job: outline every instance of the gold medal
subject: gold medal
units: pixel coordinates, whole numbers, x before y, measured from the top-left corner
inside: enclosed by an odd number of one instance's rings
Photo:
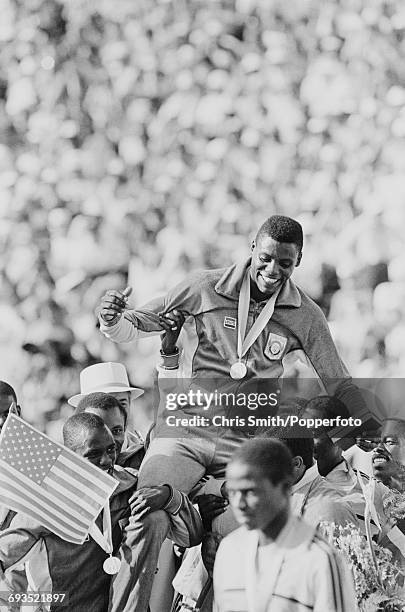
[[[103,564],[103,568],[104,572],[110,575],[113,575],[118,573],[120,569],[121,565],[121,561],[118,557],[111,556],[105,560]]]
[[[241,379],[245,377],[247,373],[247,368],[245,364],[240,361],[233,363],[230,369],[230,374],[231,378],[237,380]]]
[[[281,288],[281,285],[276,292],[271,295],[257,318],[254,322],[247,334],[246,333],[249,310],[250,298],[250,276],[248,267],[245,273],[240,291],[238,300],[237,339],[237,352],[238,362],[233,363],[230,369],[230,375],[232,379],[238,380],[244,378],[247,373],[247,367],[241,360],[260,335],[272,317],[277,298]],[[282,345],[274,343],[270,349],[272,355],[279,355]]]

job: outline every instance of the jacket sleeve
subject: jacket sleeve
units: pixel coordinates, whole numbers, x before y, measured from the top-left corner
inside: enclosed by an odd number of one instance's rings
[[[199,513],[189,499],[187,495],[175,489],[171,488],[171,495],[164,509],[169,515],[170,523],[168,536],[177,546],[190,547],[198,545],[202,540],[204,531],[201,519]]]
[[[115,342],[120,343],[130,342],[149,335],[156,335],[162,332],[159,320],[158,313],[162,312],[164,308],[164,298],[162,297],[154,300],[145,305],[142,309],[130,310],[125,311],[124,313],[114,325],[107,325],[99,314],[100,330],[106,337]]]
[[[175,309],[179,309],[186,315],[194,314],[200,307],[200,301],[198,289],[201,280],[204,276],[204,273],[200,271],[192,275],[177,285],[165,295],[155,299],[138,309],[128,310],[121,317],[115,325],[106,325],[99,315],[100,327],[101,332],[108,338],[116,342],[128,342],[152,334],[158,334],[163,331],[160,325],[158,314],[170,312]]]
[[[4,572],[9,569],[22,564],[27,560],[39,540],[47,533],[45,528],[28,517],[22,514],[16,514],[8,528],[0,532],[0,577],[2,577]]]
[[[308,312],[308,316],[312,322],[301,342],[305,350],[305,354],[316,375],[320,380],[326,393],[339,399],[345,406],[349,414],[366,422],[370,419],[371,415],[361,391],[358,386],[354,384],[345,365],[339,355],[331,335],[327,321],[320,308],[313,304]],[[377,422],[374,427],[378,426]]]

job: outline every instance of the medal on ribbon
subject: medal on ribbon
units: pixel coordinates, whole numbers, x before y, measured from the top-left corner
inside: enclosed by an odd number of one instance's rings
[[[230,370],[230,374],[232,378],[233,379],[237,380],[241,379],[245,377],[247,373],[247,366],[241,361],[239,361],[232,364]]]
[[[273,294],[272,294],[254,323],[246,335],[246,331],[249,307],[250,299],[250,276],[248,267],[245,273],[239,295],[238,306],[237,346],[237,352],[238,360],[230,366],[230,375],[232,379],[238,380],[243,379],[246,375],[248,370],[246,364],[241,361],[243,357],[256,340],[271,318],[273,314],[276,301],[281,287]]]
[[[114,556],[112,556],[113,549],[112,540],[112,535],[111,516],[110,511],[109,502],[108,499],[103,509],[103,534],[94,522],[89,531],[89,534],[109,556],[103,563],[103,568],[104,572],[110,575],[118,574],[121,566],[121,560]]]
[[[110,575],[113,575],[118,573],[120,569],[121,565],[121,561],[120,559],[116,557],[111,555],[110,557],[105,560],[103,564],[103,568],[104,572]]]

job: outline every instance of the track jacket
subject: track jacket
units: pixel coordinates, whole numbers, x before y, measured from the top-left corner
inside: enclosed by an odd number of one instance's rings
[[[229,369],[237,359],[237,329],[239,292],[246,269],[250,264],[250,260],[221,269],[197,271],[191,274],[163,297],[153,300],[140,309],[126,311],[116,324],[108,326],[100,319],[102,333],[115,342],[129,342],[147,334],[162,332],[157,314],[161,312],[167,313],[176,308],[188,315],[181,333],[183,353],[182,378],[195,380],[214,379],[230,380]],[[322,311],[290,278],[284,285],[278,297],[272,318],[243,358],[248,370],[245,382],[255,379],[278,379],[284,374],[283,362],[287,356],[291,359],[299,358],[310,366],[329,394],[335,395],[347,405],[350,412],[357,415],[360,409],[364,409],[364,403],[338,354]],[[252,326],[265,304],[251,299],[246,332]]]

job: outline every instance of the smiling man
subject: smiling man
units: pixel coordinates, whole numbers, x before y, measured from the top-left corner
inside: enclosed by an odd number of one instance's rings
[[[284,444],[276,440],[257,439],[244,443],[233,457],[227,469],[229,499],[236,518],[241,527],[226,537],[220,544],[214,566],[215,612],[226,612],[256,610],[276,612],[294,612],[299,609],[320,612],[353,612],[356,608],[354,590],[350,571],[340,556],[317,534],[316,529],[290,513],[290,491],[293,474],[292,455]]]
[[[67,611],[72,610],[94,612],[107,612],[111,576],[103,572],[103,564],[107,557],[106,553],[92,538],[88,538],[82,545],[75,544],[65,541],[24,514],[17,513],[13,519],[9,528],[0,533],[0,568],[5,570],[23,561],[35,559],[31,571],[34,584],[40,584],[43,590],[67,593],[64,601],[51,606],[50,610]],[[120,521],[130,516],[129,500],[136,488],[136,478],[122,470],[118,472],[114,470],[115,456],[115,444],[111,434],[98,415],[84,413],[72,417],[65,423],[63,431],[64,443],[68,448],[116,478],[120,483],[110,499],[110,507],[112,530],[112,541],[115,553],[120,545],[122,536]],[[20,587],[13,584],[15,574],[8,575],[9,585],[0,583],[2,590]],[[102,529],[102,515],[97,518],[97,525]],[[42,548],[41,558],[38,562],[38,546]]]
[[[127,413],[120,401],[114,396],[106,393],[96,392],[84,396],[80,401],[76,409],[75,414],[79,414],[84,412],[96,414],[101,417],[113,436],[116,447],[116,464],[126,468],[139,469],[141,463],[144,456],[144,445],[136,439],[133,442],[127,435]]]
[[[182,391],[201,387],[210,391],[246,393],[265,381],[265,389],[275,391],[273,383],[283,375],[285,357],[299,356],[308,362],[331,394],[336,393],[344,402],[353,393],[354,387],[333,343],[325,317],[318,307],[290,278],[302,258],[303,234],[301,225],[289,217],[274,215],[265,221],[259,229],[251,246],[251,256],[248,260],[222,269],[198,271],[192,274],[163,297],[152,301],[141,309],[127,310],[127,292],[108,291],[103,297],[98,311],[101,331],[114,342],[129,342],[143,336],[169,329],[172,324],[168,319],[175,309],[186,316],[181,333],[183,381],[178,384]],[[141,487],[167,483],[188,494],[207,471],[218,478],[224,478],[225,467],[232,453],[252,431],[244,431],[237,427],[216,427],[211,423],[206,427],[188,426],[169,427],[165,419],[168,413],[163,410],[150,446],[143,462],[139,477]],[[186,420],[192,416],[207,417],[204,406],[183,404],[173,414]],[[211,406],[210,416],[237,416],[241,408],[232,404]],[[142,587],[143,600],[138,602],[134,612],[147,612],[147,591]],[[275,408],[266,405],[265,414],[275,414]],[[219,480],[218,495],[222,484]]]
[[[34,584],[41,584],[41,590],[66,593],[65,599],[51,605],[50,610],[85,612],[127,611],[132,609],[130,600],[134,585],[134,567],[139,563],[145,568],[145,559],[136,555],[130,541],[137,530],[146,530],[145,540],[149,553],[155,536],[149,530],[149,517],[157,516],[153,523],[155,529],[160,528],[165,534],[169,531],[173,540],[185,547],[198,544],[201,538],[201,522],[198,514],[186,496],[166,485],[136,491],[137,478],[123,468],[115,467],[115,444],[112,434],[98,415],[90,413],[80,413],[69,418],[64,425],[63,432],[64,444],[71,450],[115,478],[119,482],[110,499],[111,531],[113,554],[121,556],[121,567],[112,584],[111,577],[103,568],[108,554],[90,537],[80,545],[65,541],[29,517],[21,513],[16,514],[9,527],[0,533],[0,591],[19,590],[19,584],[12,583],[15,577],[12,573],[5,580],[3,572],[38,555],[38,544],[42,547],[41,560],[32,564],[31,573]],[[96,523],[100,530],[105,530],[102,513],[97,518]],[[148,579],[153,580],[154,569]]]
[[[383,424],[381,434],[381,441],[373,453],[372,461],[374,477],[390,488],[405,492],[405,420],[396,418],[386,420]]]
[[[295,236],[295,240],[291,242],[281,242],[273,237],[274,233],[274,225],[269,219],[260,229],[255,239],[252,244],[252,253],[250,271],[251,296],[257,301],[266,300],[277,291],[279,291],[284,283],[289,279],[295,269],[300,263],[302,255],[303,238],[302,234],[302,230],[297,222],[290,221],[290,229],[291,237]],[[293,223],[297,224],[295,228]]]

